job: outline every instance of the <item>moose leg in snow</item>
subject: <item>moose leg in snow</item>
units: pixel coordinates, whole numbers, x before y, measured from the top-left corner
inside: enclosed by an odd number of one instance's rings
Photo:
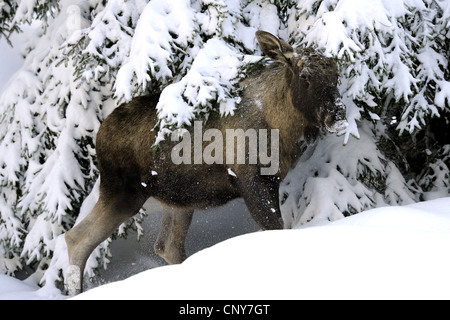
[[[277,182],[278,177],[274,176],[266,176],[256,175],[249,179],[242,179],[239,183],[244,200],[253,218],[262,230],[267,230],[282,229],[282,226],[280,222],[281,214],[279,206],[279,186]]]
[[[183,208],[177,208],[165,205],[163,205],[163,214],[161,222],[160,232],[154,246],[154,249],[157,254],[163,258],[170,264],[177,264],[182,262],[186,259],[185,242],[186,236],[193,217],[194,210]]]
[[[107,199],[100,191],[100,197],[93,209],[80,223],[66,233],[65,238],[68,250],[69,258],[68,281],[68,287],[69,295],[75,295],[82,292],[83,273],[87,260],[92,252],[99,244],[105,240],[125,221],[137,213],[144,203],[144,199],[137,199],[136,195],[123,194],[116,195]]]

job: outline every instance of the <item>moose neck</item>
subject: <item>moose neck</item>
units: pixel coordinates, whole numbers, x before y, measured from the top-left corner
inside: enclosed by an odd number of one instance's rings
[[[292,72],[287,67],[279,68],[277,73],[271,80],[266,92],[264,102],[264,116],[270,128],[279,129],[280,143],[280,159],[283,159],[280,167],[282,176],[285,176],[294,162],[296,161],[299,151],[297,142],[303,136],[304,130],[307,124],[307,120],[303,116],[300,111],[296,109],[293,103],[293,88],[294,84]]]

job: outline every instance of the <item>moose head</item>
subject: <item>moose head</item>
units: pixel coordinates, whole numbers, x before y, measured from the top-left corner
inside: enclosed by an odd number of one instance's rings
[[[294,49],[291,45],[267,32],[259,30],[256,34],[257,39],[264,53],[274,60],[283,63],[290,72],[286,73],[286,79],[292,92],[292,104],[301,112],[308,122],[308,126],[305,135],[312,134],[314,137],[305,137],[311,141],[317,135],[319,129],[323,128],[333,133],[340,132],[346,129],[348,125],[346,118],[346,108],[342,100],[337,87],[338,79],[338,70],[336,62],[331,58],[326,57],[317,51],[311,48],[299,49]]]

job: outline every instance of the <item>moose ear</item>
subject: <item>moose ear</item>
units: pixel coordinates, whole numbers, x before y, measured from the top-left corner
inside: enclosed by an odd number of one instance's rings
[[[279,39],[270,33],[263,31],[256,31],[256,37],[263,52],[272,59],[278,61],[285,63],[289,63],[289,61],[293,58],[294,54],[294,49],[289,44],[284,41]]]

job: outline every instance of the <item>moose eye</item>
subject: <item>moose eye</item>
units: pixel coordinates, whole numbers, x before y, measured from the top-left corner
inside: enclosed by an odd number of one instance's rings
[[[308,86],[309,86],[309,80],[307,76],[308,75],[302,74],[300,74],[300,78],[305,85]]]

